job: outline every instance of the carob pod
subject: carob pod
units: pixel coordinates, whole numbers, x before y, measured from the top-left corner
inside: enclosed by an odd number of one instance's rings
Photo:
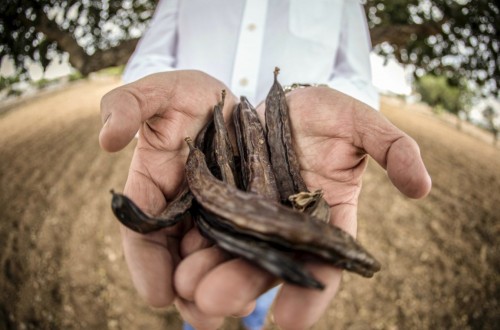
[[[222,94],[222,101],[217,104],[214,108],[213,119],[215,130],[213,145],[213,149],[215,153],[216,161],[220,171],[222,181],[226,182],[234,186],[237,186],[237,181],[234,158],[234,153],[227,129],[225,125],[222,109],[223,110],[226,92],[223,89]]]
[[[279,68],[275,68],[274,75],[274,82],[266,98],[265,103],[266,138],[269,149],[270,159],[276,178],[278,189],[280,193],[282,203],[289,204],[288,197],[299,192],[308,190],[300,174],[300,168],[298,160],[292,145],[292,141],[291,128],[289,120],[288,107],[285,94],[283,88],[277,78],[279,72]]]
[[[281,278],[290,283],[309,288],[313,288],[322,290],[325,286],[313,277],[312,274],[305,269],[302,264],[295,260],[284,252],[263,241],[250,240],[246,237],[228,233],[209,224],[206,218],[209,218],[203,208],[199,208],[199,214],[194,217],[197,227],[204,236],[216,242],[219,247],[228,252],[244,258],[256,264],[273,275]]]
[[[367,252],[347,233],[336,227],[315,220],[308,214],[299,212],[271,201],[259,195],[242,191],[219,180],[212,175],[206,165],[205,158],[202,152],[196,148],[190,138],[186,138],[190,151],[186,165],[186,176],[191,191],[198,203],[206,210],[232,226],[250,233],[256,233],[273,241],[283,241],[290,242],[296,250],[307,248],[306,252],[311,252],[335,265],[368,277],[380,269],[379,263]]]
[[[330,208],[327,202],[322,198],[322,194],[315,192],[312,193],[308,192],[306,184],[300,174],[300,168],[297,156],[293,148],[292,139],[292,134],[288,107],[285,92],[278,80],[279,68],[275,68],[274,75],[274,82],[266,98],[266,104],[265,113],[267,132],[267,142],[269,147],[271,162],[277,181],[282,203],[301,210],[310,214],[321,221],[325,222],[329,222],[330,218]],[[302,203],[307,200],[307,207],[300,206],[297,208],[299,199]]]
[[[241,120],[240,121],[241,109],[241,102],[235,108],[232,115],[233,117],[233,122],[235,129],[235,133],[237,145],[239,156],[239,165],[238,169],[239,169],[241,189],[246,191],[248,188],[248,164],[246,163],[247,155],[246,156],[247,151],[244,144],[243,138],[243,129],[240,124]]]
[[[281,278],[288,282],[310,288],[323,289],[324,285],[318,281],[304,268],[302,264],[295,260],[283,251],[278,249],[265,241],[259,240],[249,236],[241,235],[233,230],[228,230],[220,225],[224,222],[219,217],[204,210],[202,206],[195,206],[193,210],[195,222],[201,233],[208,238],[213,240],[223,250],[251,261],[272,274]],[[263,196],[278,201],[279,195],[275,184],[273,172],[269,163],[267,148],[262,127],[255,110],[243,96],[241,102],[233,115],[241,163],[245,167],[241,170],[248,176],[241,179],[245,187],[255,193],[259,193]],[[214,121],[216,125],[216,135],[220,138],[215,140],[214,146],[217,154],[221,154],[227,145],[219,141],[225,141],[219,137],[226,135],[222,115],[219,111],[220,107],[214,111]],[[218,162],[221,173],[229,172],[230,168],[228,162],[233,154],[229,153],[223,157],[218,157]],[[223,181],[230,185],[234,186],[233,182],[224,178],[232,176],[222,174]]]
[[[245,167],[244,173],[247,176],[243,179],[246,183],[246,190],[252,192],[256,193],[275,201],[280,201],[280,196],[276,184],[274,172],[270,163],[268,149],[263,128],[261,124],[256,111],[246,98],[243,95],[240,99],[240,106],[235,117],[238,124],[236,125],[239,130],[236,135],[239,141],[241,159]]]
[[[316,219],[323,222],[328,223],[330,222],[330,206],[327,201],[323,198],[323,194],[321,190],[321,196],[318,197],[315,201],[305,212],[309,214]]]
[[[323,190],[317,190],[313,192],[305,191],[307,192],[300,192],[289,197],[289,201],[291,202],[293,208],[298,211],[308,213],[316,219],[325,222],[329,222],[330,218],[330,208],[327,202],[323,197]]]
[[[212,116],[209,121],[199,133],[195,141],[195,144],[198,149],[202,150],[205,155],[207,164],[212,174],[219,179],[222,179],[222,176],[220,172],[220,169],[217,163],[216,158],[214,147],[214,143],[215,129],[214,125],[213,116]]]
[[[111,191],[112,195],[113,195],[111,204],[113,212],[118,220],[124,225],[130,229],[139,233],[144,234],[158,230],[166,227],[170,227],[178,223],[186,215],[187,211],[191,208],[193,197],[186,183],[184,183],[182,190],[160,215],[156,217],[151,217],[144,212],[130,199],[125,195]]]
[[[239,227],[229,221],[225,221],[219,216],[212,214],[201,207],[196,209],[203,210],[204,218],[212,227],[223,231],[234,236],[247,237],[251,240],[257,242],[265,242],[276,249],[288,252],[293,252],[296,259],[313,261],[311,260],[325,261],[329,264],[336,267],[345,269],[359,274],[366,277],[370,277],[374,274],[374,270],[366,267],[363,263],[355,262],[341,254],[336,254],[335,251],[327,250],[320,246],[316,246],[309,244],[293,242],[279,237],[260,233],[251,229]],[[312,221],[321,222],[311,216],[307,220]]]
[[[218,216],[206,212],[203,207],[194,205],[193,211],[195,222],[200,232],[210,239],[214,240],[219,247],[226,251],[251,261],[273,274],[291,283],[311,288],[323,289],[324,285],[318,281],[298,262],[282,251],[265,242],[247,236],[239,235],[236,231],[220,229],[221,221]],[[251,191],[279,201],[279,196],[275,185],[274,178],[269,162],[265,139],[262,127],[255,111],[250,105],[247,100],[242,98],[243,107],[238,107],[238,112],[235,116],[237,131],[237,139],[240,139],[240,156],[243,163],[248,165],[247,170],[249,177],[243,181],[248,181],[248,187]],[[235,185],[231,163],[234,154],[224,151],[228,149],[228,135],[222,115],[222,106],[217,106],[214,111],[215,135],[213,147],[217,156],[217,162],[223,181],[230,185]],[[212,154],[212,150],[205,150],[205,153]],[[204,145],[197,140],[197,146]]]

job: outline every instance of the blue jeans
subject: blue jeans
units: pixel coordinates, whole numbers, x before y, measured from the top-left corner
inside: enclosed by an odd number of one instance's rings
[[[263,328],[269,308],[270,308],[279,289],[279,286],[278,286],[268,291],[259,297],[256,302],[256,306],[253,312],[246,317],[242,318],[242,322],[246,329],[251,330],[260,330]],[[183,330],[196,330],[186,322],[183,322]]]

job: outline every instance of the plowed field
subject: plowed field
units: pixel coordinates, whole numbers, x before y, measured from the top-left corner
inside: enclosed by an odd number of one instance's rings
[[[110,211],[110,188],[122,189],[133,149],[133,143],[120,153],[108,154],[100,150],[97,138],[100,129],[99,104],[101,96],[120,83],[114,78],[102,78],[77,83],[61,90],[23,103],[0,115],[0,329],[180,329],[181,321],[174,308],[154,311],[139,300],[131,284],[121,250],[118,226]],[[382,113],[417,140],[433,181],[433,190],[426,199],[418,201],[407,199],[391,186],[383,170],[371,160],[365,177],[359,212],[359,240],[382,262],[383,270],[370,280],[346,273],[339,295],[314,329],[498,329],[500,322],[500,239],[500,150],[489,143],[458,130],[455,126],[431,114],[393,99],[383,98]],[[238,320],[227,320],[224,329],[239,329]]]

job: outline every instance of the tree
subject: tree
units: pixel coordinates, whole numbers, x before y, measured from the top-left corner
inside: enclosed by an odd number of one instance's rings
[[[415,84],[417,92],[421,95],[422,101],[432,106],[435,112],[439,112],[445,110],[458,116],[456,124],[458,129],[461,129],[462,125],[462,119],[460,114],[464,114],[467,120],[469,119],[473,94],[466,88],[461,88],[451,85],[446,77],[442,76],[435,76],[431,74],[426,74],[418,79]]]
[[[416,76],[420,77],[427,73],[446,76],[450,84],[458,86],[465,81],[474,81],[487,94],[499,93],[500,83],[500,8],[496,1],[483,0],[365,0],[365,7],[375,51],[385,56],[397,59],[400,63],[414,66]],[[125,63],[152,14],[156,1],[150,0],[78,0],[3,0],[0,4],[0,57],[12,56],[20,70],[25,70],[25,59],[40,61],[45,67],[52,58],[64,52],[68,53],[72,65],[84,75],[108,66]]]
[[[0,57],[9,56],[13,58],[16,66],[21,74],[26,72],[27,59],[40,62],[45,69],[50,61],[65,52],[69,54],[69,63],[83,75],[108,67],[117,65],[124,64],[134,49],[139,36],[144,30],[154,10],[155,2],[150,0],[84,0],[80,1],[74,0],[63,1],[59,0],[3,0],[0,4]]]
[[[368,17],[372,40],[375,50],[379,53],[389,57],[393,57],[403,64],[408,64],[414,67],[417,78],[429,73],[439,76],[446,76],[450,85],[461,86],[466,82],[473,82],[482,89],[484,94],[495,94],[499,97],[500,79],[500,8],[498,2],[486,0],[366,0],[365,9]]]
[[[428,74],[418,79],[416,85],[417,92],[421,95],[423,101],[436,109],[444,109],[452,113],[457,114],[464,109],[468,107],[469,97],[464,97],[464,93],[456,86],[450,86],[445,76],[435,76],[431,74]]]
[[[496,111],[492,105],[488,105],[482,110],[483,115],[487,122],[487,129],[492,133],[493,137],[493,144],[496,145],[498,141],[498,135],[500,128],[500,112]]]

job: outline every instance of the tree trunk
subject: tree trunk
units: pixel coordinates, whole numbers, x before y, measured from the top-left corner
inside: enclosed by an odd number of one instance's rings
[[[126,64],[130,56],[134,50],[139,39],[131,39],[123,41],[116,46],[105,50],[97,50],[94,54],[90,56],[86,55],[85,60],[82,66],[79,70],[81,74],[85,76],[92,72],[100,70],[104,68]]]
[[[419,38],[423,38],[440,33],[441,33],[441,26],[442,22],[427,22],[424,24],[398,25],[376,26],[370,29],[370,35],[373,46],[386,42],[403,48],[411,39],[412,35],[415,35]]]
[[[88,55],[78,43],[70,32],[63,30],[54,22],[49,19],[45,13],[41,11],[35,25],[35,29],[39,32],[43,33],[48,41],[56,43],[59,49],[68,53],[70,64],[84,76],[86,76],[91,73],[108,67],[121,65],[125,64],[135,48],[139,38],[121,41],[117,46],[103,50],[97,50],[93,55]]]

